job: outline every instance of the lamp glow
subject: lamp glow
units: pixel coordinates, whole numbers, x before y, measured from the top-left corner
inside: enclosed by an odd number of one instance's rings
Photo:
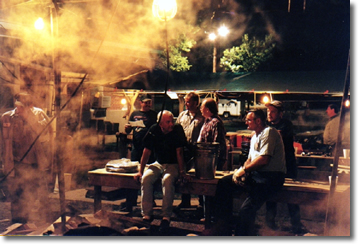
[[[228,28],[225,26],[221,26],[218,30],[219,35],[225,37],[229,32]]]
[[[40,30],[42,30],[43,29],[45,25],[43,20],[41,17],[37,19],[34,24],[35,29]]]
[[[162,21],[167,21],[171,19],[176,15],[177,11],[177,5],[176,0],[154,0],[153,2],[152,9],[153,15],[157,18]]]
[[[210,33],[209,35],[209,39],[213,41],[214,40],[216,39],[216,34],[214,33]]]
[[[346,105],[344,106],[348,108],[349,106],[350,108],[350,101],[351,100],[347,99],[344,104]]]
[[[270,102],[270,100],[268,96],[266,94],[263,98],[263,104],[266,104]]]
[[[126,99],[124,98],[121,99],[121,104],[124,105],[127,103]]]

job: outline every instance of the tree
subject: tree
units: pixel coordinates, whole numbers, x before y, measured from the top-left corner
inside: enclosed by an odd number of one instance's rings
[[[248,34],[245,34],[242,38],[242,44],[238,47],[232,47],[231,49],[227,49],[223,52],[223,56],[220,60],[220,66],[224,68],[226,71],[237,72],[247,72],[256,71],[260,65],[272,57],[272,52],[276,45],[273,40],[273,37],[270,35],[266,35],[264,40],[259,40],[254,37],[250,39]]]
[[[187,71],[193,66],[189,64],[189,60],[184,54],[190,52],[191,48],[196,44],[196,41],[190,37],[185,33],[180,33],[177,39],[173,40],[169,43],[169,55],[170,69],[177,72],[182,72]],[[160,60],[161,58],[161,63],[159,64],[160,68],[168,67],[167,66],[167,53],[165,48],[163,52],[159,54]],[[198,31],[198,28],[197,28],[191,27],[193,28],[188,28],[190,33],[188,34],[192,34]]]

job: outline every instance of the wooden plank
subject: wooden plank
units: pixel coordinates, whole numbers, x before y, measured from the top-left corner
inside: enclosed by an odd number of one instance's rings
[[[300,158],[311,159],[309,158],[314,159],[328,160],[332,160],[335,158],[330,156],[325,156],[313,155],[307,156],[296,154],[296,158]]]
[[[305,182],[286,179],[282,191],[281,189],[282,195],[275,200],[282,202],[295,202],[300,204],[309,201],[309,199],[314,200],[321,200],[329,194],[330,188],[327,182],[309,180]],[[140,189],[140,182],[133,179],[134,173],[118,173],[108,172],[104,169],[96,169],[98,170],[89,171],[89,184],[96,186],[114,186],[120,188]],[[234,172],[223,172],[219,171],[214,179],[208,180],[196,179],[193,170],[189,171],[189,173],[192,177],[191,181],[184,184],[176,185],[176,192],[180,193],[201,195],[210,196],[215,196],[216,186],[219,179],[226,175],[233,173]],[[341,193],[347,190],[350,190],[350,184],[344,183],[337,185],[336,190],[337,193]],[[100,200],[95,198],[95,209],[100,210]]]

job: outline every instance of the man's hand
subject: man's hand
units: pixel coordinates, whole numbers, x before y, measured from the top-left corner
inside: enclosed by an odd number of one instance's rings
[[[134,179],[139,182],[140,182],[142,178],[142,174],[143,173],[139,172],[135,175],[134,174]]]
[[[180,186],[184,186],[187,183],[191,181],[191,179],[192,179],[190,175],[186,174],[186,172],[184,171],[182,172],[180,172],[179,177],[177,181],[177,184],[182,185]]]
[[[129,124],[125,124],[125,131],[128,135],[131,131],[132,129],[132,126]]]
[[[232,178],[234,183],[237,185],[239,185],[240,178],[245,174],[245,171],[243,167],[241,167],[236,171],[235,171]]]
[[[180,180],[184,183],[190,182],[191,180],[191,176],[187,174],[185,173],[187,172],[181,172],[180,175]]]

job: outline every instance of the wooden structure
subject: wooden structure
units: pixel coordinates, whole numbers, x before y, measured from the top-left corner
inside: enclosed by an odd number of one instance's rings
[[[309,181],[305,182],[286,179],[286,181],[283,188],[278,196],[271,200],[276,202],[293,203],[301,205],[315,204],[315,202],[325,200],[330,192],[330,187],[327,182],[315,181]],[[101,190],[102,186],[106,186],[122,188],[136,189],[140,189],[140,182],[136,181],[133,177],[135,173],[121,173],[109,172],[104,168],[88,171],[89,184],[94,186],[94,212],[101,210]],[[185,184],[179,185],[176,186],[176,192],[181,193],[185,193],[199,195],[204,195],[209,201],[205,201],[206,212],[205,221],[205,226],[206,228],[210,226],[212,211],[210,201],[212,198],[215,194],[217,182],[220,178],[234,172],[217,171],[215,179],[207,180],[196,179],[194,170],[191,170],[190,173],[192,177],[191,181]],[[336,197],[350,190],[350,184],[340,184],[336,186]]]

